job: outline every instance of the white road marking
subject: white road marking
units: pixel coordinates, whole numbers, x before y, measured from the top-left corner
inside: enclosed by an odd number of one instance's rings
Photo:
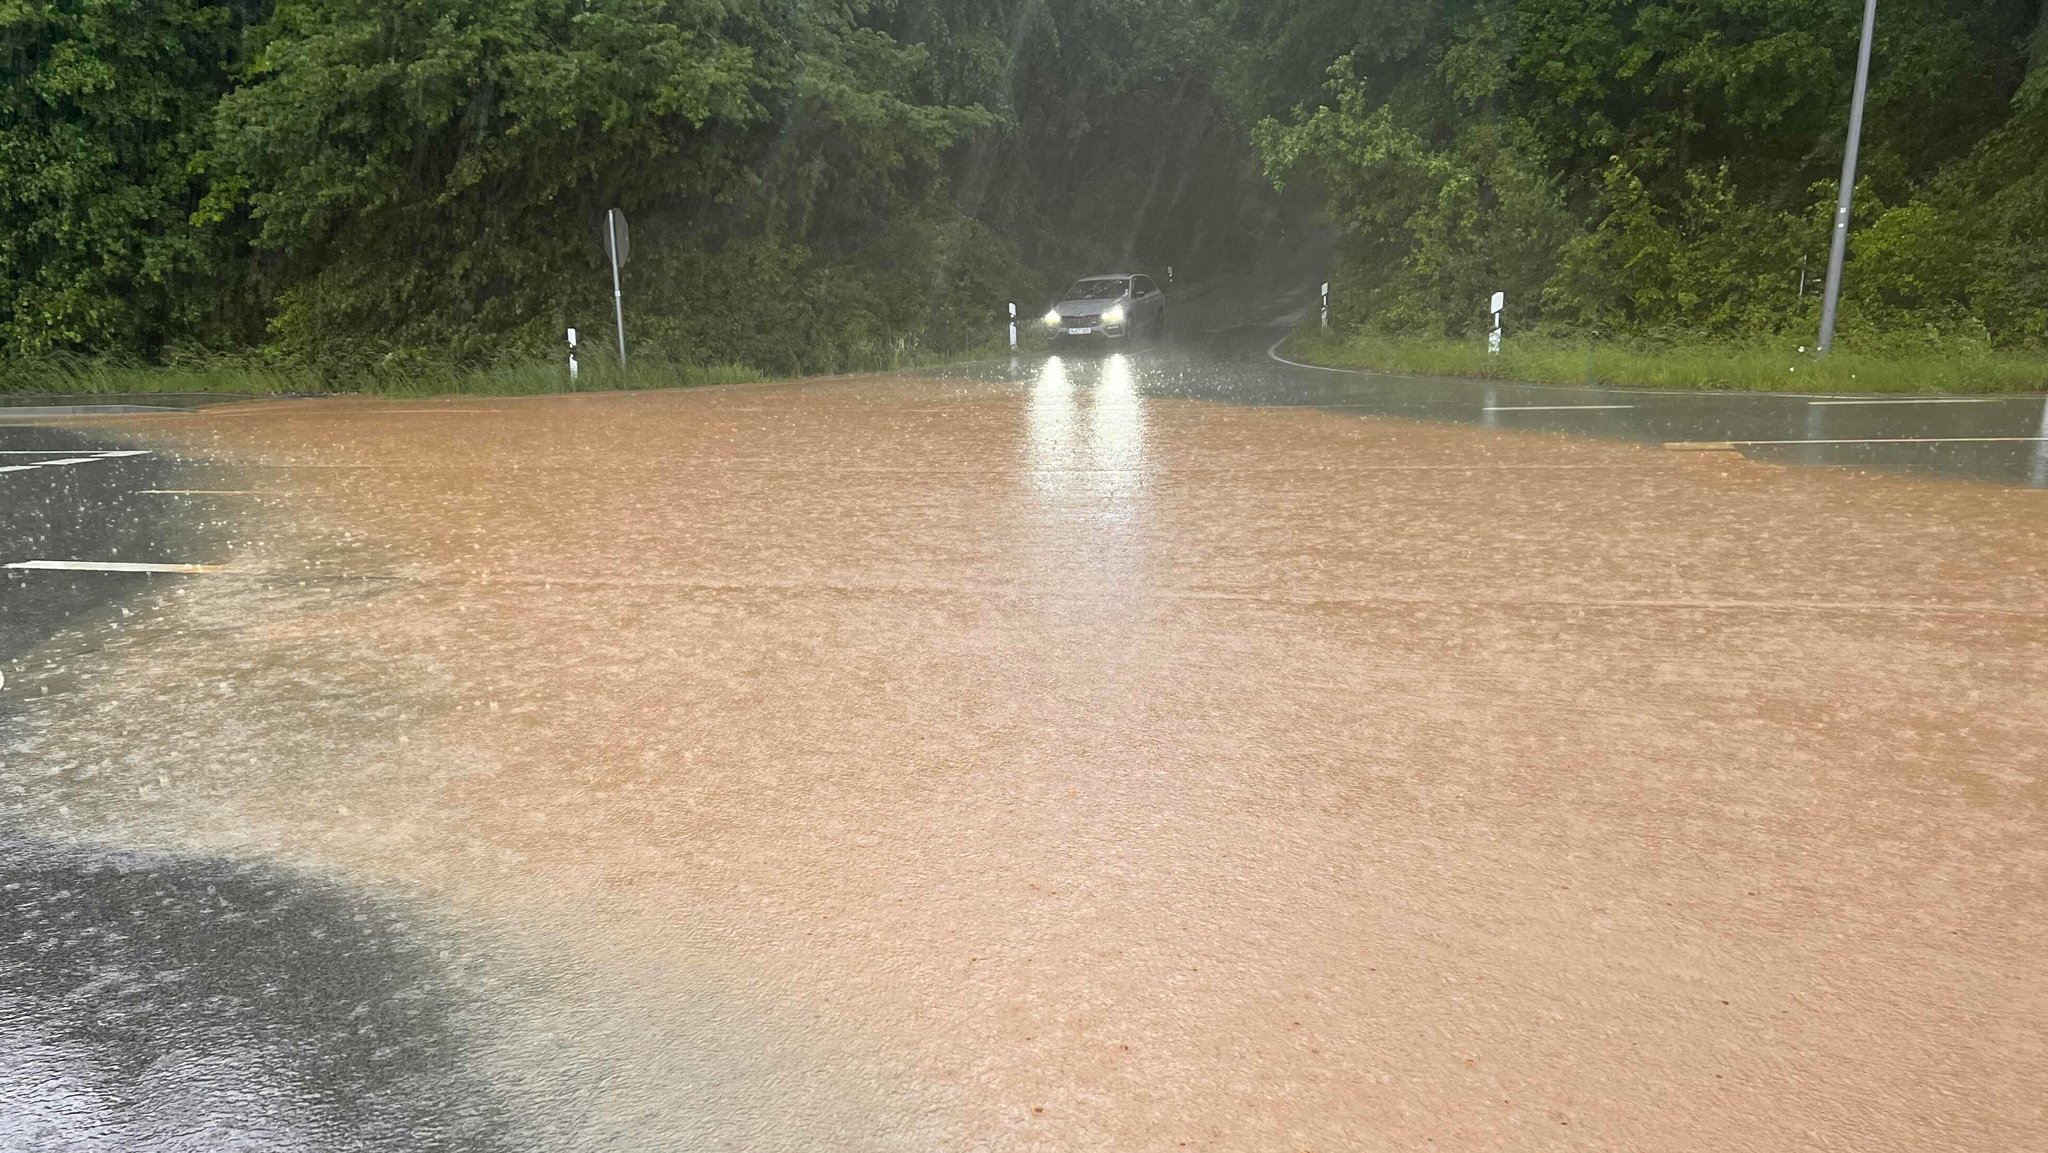
[[[147,455],[150,450],[125,450],[113,452],[102,452],[87,456],[71,456],[11,465],[0,465],[0,472],[25,471],[45,467],[91,463],[113,457]],[[9,450],[9,455],[48,455],[45,453],[26,450]]]
[[[2010,436],[2006,437],[1917,437],[1761,440],[1740,440],[1716,442],[1665,442],[1663,447],[1674,450],[1717,450],[1740,446],[1888,444],[1993,443],[2033,443],[2048,442],[2048,436]]]
[[[190,413],[196,410],[170,407],[127,404],[98,404],[94,405],[20,406],[0,406],[0,422],[15,418],[42,418],[68,416],[90,417],[94,416],[157,413]]]
[[[1533,405],[1511,406],[1485,406],[1482,411],[1493,412],[1516,411],[1579,411],[1633,409],[1636,405],[1620,404],[1590,404],[1588,405]]]
[[[273,490],[211,490],[189,489],[174,489],[170,490],[138,490],[138,494],[159,495],[275,495]]]
[[[154,450],[113,450],[97,452],[93,455],[104,458],[116,458],[149,455]]]
[[[43,467],[86,463],[90,463],[98,458],[82,458],[74,457],[57,459],[20,464],[0,466],[0,472],[25,471]]]
[[[214,564],[194,564],[45,560],[29,560],[9,563],[0,567],[17,570],[97,571],[104,572],[201,574],[224,571],[225,566]]]
[[[2006,398],[1986,397],[1945,397],[1939,398],[1889,399],[1819,399],[1808,401],[1811,406],[1880,406],[1903,405],[1997,403]]]

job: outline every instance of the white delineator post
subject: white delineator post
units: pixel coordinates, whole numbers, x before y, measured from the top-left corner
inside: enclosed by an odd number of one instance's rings
[[[579,368],[575,353],[577,345],[577,333],[575,327],[569,327],[567,331],[567,342],[569,347],[568,362],[568,374],[572,386],[576,383],[579,372]]]
[[[1330,286],[1328,282],[1323,282],[1320,287],[1320,321],[1321,327],[1327,329],[1329,325],[1329,306]]]
[[[1497,291],[1491,296],[1490,305],[1492,316],[1492,325],[1489,335],[1489,354],[1498,355],[1501,349],[1502,331],[1502,315],[1505,299],[1504,292]]]
[[[1008,327],[1008,336],[1009,348],[1014,352],[1018,347],[1018,328],[1016,323],[1017,307],[1014,302],[1009,302],[1008,307],[1009,322]]]
[[[2044,400],[2038,435],[2031,469],[2031,487],[2038,489],[2048,489],[2048,400]]]

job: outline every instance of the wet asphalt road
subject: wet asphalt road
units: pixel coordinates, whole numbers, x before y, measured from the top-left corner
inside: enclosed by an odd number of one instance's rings
[[[489,1091],[466,1069],[445,1012],[448,956],[392,902],[267,863],[136,851],[117,845],[52,841],[18,826],[27,782],[49,773],[89,781],[93,766],[59,764],[0,777],[0,1105],[0,1149],[12,1153],[259,1149],[495,1149],[503,1146]],[[7,416],[47,419],[65,409],[0,406],[0,564],[39,560],[181,563],[224,555],[236,528],[228,514],[200,512],[182,491],[215,483],[204,469],[109,437],[37,424],[5,424]],[[68,663],[118,641],[122,630],[142,627],[187,576],[6,568],[0,576],[0,745],[16,715],[69,679]]]
[[[1284,359],[1276,348],[1286,324],[1181,332],[1163,346],[1106,346],[1062,357],[1084,380],[1103,357],[1124,353],[1143,394],[1263,407],[1316,408],[1368,416],[1383,416],[1738,452],[1757,460],[1812,466],[1933,474],[2022,487],[2048,488],[2048,397],[1840,396],[1566,387],[1365,373],[1304,365]],[[1030,380],[1040,371],[1038,357],[953,370],[964,379]]]
[[[55,427],[4,424],[8,410],[0,407],[0,565],[43,559],[168,562],[209,547],[219,535],[204,523],[169,514],[175,506],[148,491],[179,487],[180,466],[158,454],[108,455],[136,451],[124,443]],[[98,609],[151,581],[144,575],[0,569],[0,661],[15,659],[83,613]]]
[[[411,910],[340,883],[259,862],[134,852],[121,846],[51,842],[8,826],[23,798],[0,795],[0,1149],[486,1149],[522,1146],[467,1058],[444,941]],[[2007,485],[2048,488],[2048,413],[2039,397],[1949,403],[1574,390],[1339,373],[1277,363],[1268,352],[1277,330],[1254,328],[1186,337],[1116,358],[1064,357],[1079,386],[1110,372],[1126,374],[1142,395],[1258,406],[1310,408],[1649,442],[1716,442],[1761,459],[1822,466],[1927,472]],[[101,435],[0,422],[0,469],[0,494],[0,564],[32,559],[178,562],[221,557],[236,534],[232,504],[165,500],[164,491],[232,483],[164,455],[107,456],[126,447]],[[0,730],[44,677],[63,678],[40,652],[85,652],[141,616],[184,577],[0,569]],[[951,371],[960,380],[1041,381],[1046,364],[1032,359]],[[90,776],[90,766],[58,765],[8,775],[11,789],[40,771]]]

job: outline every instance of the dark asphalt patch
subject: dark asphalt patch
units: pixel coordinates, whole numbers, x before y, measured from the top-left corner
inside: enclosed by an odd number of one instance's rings
[[[263,865],[125,853],[0,837],[0,1146],[12,1150],[276,1149],[486,1151],[512,1147],[491,1092],[466,1071],[465,1046],[442,1008],[453,1000],[447,968],[401,910],[339,887]]]
[[[36,776],[18,771],[1,777],[0,812],[0,1148],[9,1152],[222,1149],[489,1151],[508,1147],[506,1112],[473,1074],[450,1015],[461,974],[397,904],[270,865],[55,843],[22,830],[3,814],[22,809]],[[142,492],[210,483],[167,454],[153,453],[0,473],[0,565],[25,560],[184,562],[220,559],[234,528],[228,521],[178,517],[190,504]],[[55,637],[68,649],[88,652],[119,612],[142,610],[146,592],[194,577],[0,569],[0,752],[14,711],[34,707],[22,660]],[[57,428],[0,426],[0,464],[137,447]]]

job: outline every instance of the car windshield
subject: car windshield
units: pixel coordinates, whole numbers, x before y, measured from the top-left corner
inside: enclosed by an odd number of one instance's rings
[[[1082,280],[1073,285],[1066,294],[1065,299],[1072,300],[1113,300],[1125,294],[1129,286],[1129,280],[1118,278]]]

